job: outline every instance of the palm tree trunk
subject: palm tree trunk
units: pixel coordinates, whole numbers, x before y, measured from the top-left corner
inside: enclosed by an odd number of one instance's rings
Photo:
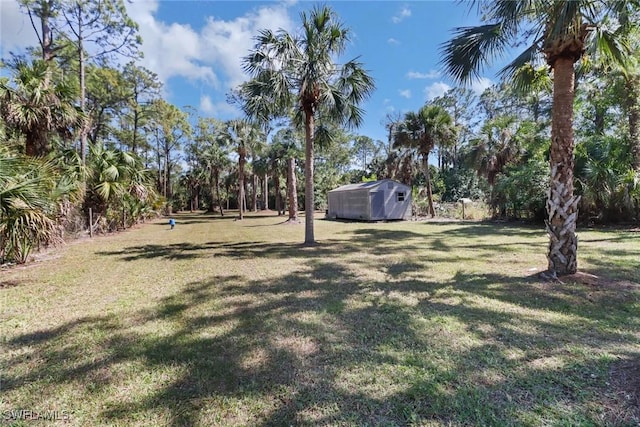
[[[313,181],[314,173],[314,118],[312,109],[305,111],[305,236],[304,245],[312,245],[315,243],[314,230],[314,185]]]
[[[631,147],[633,167],[636,172],[640,172],[640,75],[630,75],[626,82],[627,90],[627,103],[628,113],[629,135]]]
[[[222,202],[220,198],[219,176],[219,172],[216,172],[215,175],[214,179],[216,195],[216,199],[219,207],[220,215],[224,217],[224,214],[222,206]]]
[[[257,174],[253,173],[252,176],[252,191],[253,189],[252,198],[253,212],[257,212],[257,205],[258,185],[258,178]]]
[[[273,179],[274,179],[275,197],[275,206],[278,213],[278,216],[282,215],[281,214],[282,203],[280,195],[280,179],[278,173],[279,172],[274,172]]]
[[[423,162],[424,172],[426,184],[428,204],[429,213],[433,219],[435,216],[435,211],[433,203],[433,198],[431,185],[430,172],[428,162],[428,153],[426,153],[423,158]]]
[[[268,199],[269,195],[268,188],[268,174],[266,173],[264,174],[263,187],[263,194],[264,204],[263,209],[265,210],[269,210],[269,204]]]
[[[577,270],[577,237],[575,233],[578,211],[577,207],[580,197],[574,196],[574,146],[573,121],[574,83],[574,62],[572,58],[560,57],[553,64],[554,73],[550,162],[551,176],[549,197],[547,201],[548,220],[547,229],[550,239],[548,255],[548,269],[552,274],[559,275],[574,274]]]
[[[296,222],[298,221],[298,217],[297,210],[298,212],[297,193],[297,181],[295,173],[295,158],[291,158],[287,159],[287,190],[289,202],[289,221]]]
[[[241,220],[245,217],[243,216],[244,200],[244,183],[245,179],[244,174],[244,167],[245,159],[241,152],[239,159],[239,168],[238,173],[239,183],[238,188],[238,201],[239,219]]]

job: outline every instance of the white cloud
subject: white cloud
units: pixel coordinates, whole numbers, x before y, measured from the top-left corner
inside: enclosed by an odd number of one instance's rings
[[[392,22],[396,24],[399,23],[406,18],[410,16],[411,16],[411,11],[407,6],[403,6],[401,10],[395,15],[391,18]]]
[[[425,96],[428,101],[432,100],[437,97],[444,95],[452,87],[443,82],[436,82],[424,88],[424,92]]]
[[[202,31],[202,41],[204,49],[204,60],[222,69],[225,73],[228,80],[227,87],[235,87],[247,79],[242,70],[242,57],[248,54],[254,43],[253,37],[257,35],[259,29],[268,29],[277,30],[281,28],[290,30],[294,27],[287,13],[287,9],[281,6],[264,7],[232,21],[217,20],[211,16]]]
[[[38,39],[27,16],[21,12],[18,2],[14,0],[0,0],[0,56],[4,58],[8,57],[10,52],[20,53],[27,47],[38,45]]]
[[[397,45],[401,44],[399,43],[401,42],[394,38],[389,38],[387,41],[388,44]]]
[[[400,96],[401,96],[408,99],[411,98],[411,91],[407,89],[403,90],[399,90],[399,92]]]
[[[220,102],[216,102],[212,101],[211,97],[207,95],[202,95],[200,98],[199,110],[203,113],[222,119],[236,117],[240,116],[242,113],[239,109],[225,101]]]
[[[259,30],[266,28],[276,30],[280,28],[289,30],[293,27],[286,4],[256,8],[243,16],[227,21],[210,16],[206,18],[206,25],[198,31],[189,25],[175,23],[169,24],[157,20],[155,16],[159,5],[158,0],[145,1],[126,2],[128,13],[139,25],[143,43],[142,49],[144,54],[141,64],[158,74],[161,80],[165,82],[172,77],[182,77],[201,82],[220,90],[226,90],[234,87],[246,79],[241,68],[241,57],[248,53],[253,45],[253,38]]]
[[[484,93],[484,89],[485,90],[493,85],[493,82],[489,79],[485,77],[480,77],[471,84],[471,89],[478,94]]]
[[[417,72],[413,71],[409,71],[406,76],[410,79],[433,79],[437,78],[441,76],[440,72],[436,70],[431,70],[426,73]]]

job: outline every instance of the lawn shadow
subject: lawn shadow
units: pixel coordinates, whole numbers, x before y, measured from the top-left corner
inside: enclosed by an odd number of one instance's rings
[[[543,283],[530,276],[469,272],[464,269],[464,259],[444,256],[456,249],[448,243],[449,230],[426,235],[402,230],[398,232],[367,227],[338,239],[323,241],[314,246],[260,241],[131,246],[120,250],[97,253],[126,261],[155,258],[178,260],[223,256],[249,262],[258,259],[296,259],[296,268],[257,280],[248,275],[219,274],[190,282],[171,294],[151,301],[146,308],[102,316],[87,316],[47,329],[13,336],[6,341],[9,351],[2,380],[3,392],[38,385],[40,399],[52,399],[61,386],[75,384],[78,396],[101,400],[97,414],[77,413],[77,423],[134,424],[142,420],[161,425],[445,425],[535,425],[549,418],[568,425],[587,425],[614,420],[631,425],[640,415],[619,399],[624,388],[611,379],[623,361],[639,360],[636,307],[639,292],[630,290],[625,296],[579,284]],[[447,262],[452,274],[446,279],[429,277],[426,262]],[[594,396],[610,397],[619,410],[597,413]],[[482,254],[498,257],[504,248],[481,245]],[[411,253],[426,246],[430,249],[429,260],[414,259]],[[368,270],[384,274],[362,277],[352,265],[359,262]],[[482,224],[473,226],[487,238],[492,235]],[[30,407],[31,401],[10,402],[16,407]],[[127,389],[126,395],[105,392],[110,389]],[[399,261],[383,262],[400,251]],[[464,230],[454,231],[460,237],[473,237]],[[354,260],[347,255],[356,253],[368,255]],[[508,245],[526,245],[524,237]]]
[[[597,355],[613,344],[634,343],[634,337],[620,332],[595,310],[572,305],[558,289],[537,288],[531,279],[459,272],[447,282],[403,277],[406,271],[394,270],[396,281],[362,281],[336,253],[319,246],[295,253],[303,258],[298,269],[282,276],[246,281],[242,276],[215,276],[187,284],[180,291],[158,300],[153,308],[135,311],[125,316],[84,317],[52,329],[16,336],[7,343],[15,355],[9,359],[2,387],[7,391],[37,382],[45,392],[65,383],[83,384],[86,395],[95,395],[110,387],[118,387],[123,377],[139,373],[155,384],[145,392],[137,391],[126,400],[111,396],[97,415],[98,421],[107,424],[131,422],[155,414],[167,425],[249,424],[254,425],[346,424],[403,425],[424,422],[463,425],[518,425],[539,412],[559,413],[562,419],[579,423],[589,422],[591,416],[580,409],[597,391],[605,389],[612,359]],[[14,375],[25,361],[19,352],[32,348],[32,366],[28,374]],[[562,363],[568,353],[588,344],[594,353],[578,353],[569,366]],[[233,252],[246,249],[240,244],[219,244],[217,249]],[[263,245],[253,255],[272,253],[275,248]],[[638,354],[619,352],[620,356],[637,359]]]

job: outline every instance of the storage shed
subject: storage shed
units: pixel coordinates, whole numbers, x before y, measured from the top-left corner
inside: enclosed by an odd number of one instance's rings
[[[384,180],[345,185],[328,192],[328,218],[334,219],[338,218],[370,221],[383,220],[392,220],[411,219],[411,187],[393,180],[386,179]]]

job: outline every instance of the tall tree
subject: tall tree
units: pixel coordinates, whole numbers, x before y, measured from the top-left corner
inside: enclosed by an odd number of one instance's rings
[[[85,72],[88,59],[102,57],[113,54],[120,54],[128,56],[138,55],[137,47],[142,42],[137,33],[138,26],[127,14],[123,0],[102,0],[98,1],[84,0],[67,0],[61,10],[66,28],[65,37],[72,42],[76,50],[78,62],[78,76],[80,84],[80,107],[82,111],[86,112],[86,91]],[[88,128],[84,127],[80,133],[80,151],[84,165],[86,155]]]
[[[149,124],[151,134],[154,136],[156,145],[155,149],[157,168],[157,179],[159,192],[167,199],[171,199],[172,195],[172,174],[176,166],[179,154],[177,152],[180,148],[190,136],[192,131],[191,127],[187,119],[187,114],[182,111],[175,106],[163,100],[158,100],[153,103],[153,117]]]
[[[288,204],[289,222],[298,222],[298,202],[297,187],[296,164],[296,159],[302,156],[300,144],[298,143],[300,135],[292,128],[282,128],[274,135],[272,143],[272,157],[276,157],[280,160],[280,164],[284,163],[286,171],[286,183]]]
[[[471,139],[466,160],[475,167],[478,175],[486,178],[491,190],[489,201],[490,206],[495,210],[498,205],[495,195],[494,189],[497,178],[504,170],[509,165],[521,154],[518,145],[513,137],[515,133],[515,118],[512,116],[499,116],[485,122],[476,138]]]
[[[363,136],[359,135],[354,138],[352,148],[354,155],[361,163],[361,170],[366,171],[369,163],[376,155],[379,147],[377,147],[373,139],[367,136]]]
[[[435,212],[433,201],[429,165],[429,156],[431,152],[437,144],[446,145],[446,141],[450,141],[455,139],[455,128],[452,118],[442,107],[435,105],[424,105],[417,113],[411,112],[406,113],[405,118],[398,128],[395,135],[395,142],[398,147],[406,147],[414,150],[421,159],[425,178],[429,210],[429,214],[434,218]]]
[[[208,211],[213,212],[216,205],[219,209],[220,215],[224,217],[224,213],[220,193],[220,178],[224,170],[228,168],[231,162],[228,157],[228,148],[226,139],[224,135],[225,126],[223,122],[212,118],[205,118],[199,117],[195,130],[194,142],[192,150],[196,152],[197,161],[206,172],[205,177],[205,182],[209,189],[209,193],[211,204]]]
[[[52,61],[55,56],[55,52],[59,49],[55,45],[53,28],[55,19],[59,12],[60,2],[57,0],[20,0],[21,6],[26,9],[32,26],[36,34],[41,52],[41,57],[43,61],[48,62]],[[35,21],[35,17],[39,19],[39,28]]]
[[[126,136],[126,140],[131,151],[137,154],[140,147],[144,145],[140,134],[145,123],[149,115],[149,106],[158,98],[162,85],[157,75],[144,67],[136,66],[133,62],[129,62],[124,68],[123,73],[123,77],[125,85],[125,89],[128,95],[126,108],[121,119],[121,125],[127,124],[128,132]]]
[[[296,107],[297,121],[304,124],[305,136],[305,245],[315,244],[314,229],[314,153],[315,121],[317,113],[350,126],[358,126],[362,121],[362,111],[358,105],[375,89],[373,80],[358,61],[352,60],[339,65],[334,60],[343,53],[349,40],[350,32],[339,20],[335,12],[325,5],[301,13],[302,28],[299,33],[291,34],[283,30],[275,32],[266,29],[259,32],[254,49],[244,60],[244,68],[253,78],[240,89],[245,100],[244,109],[250,115],[266,119],[275,116],[287,115],[292,107]]]
[[[614,27],[599,25],[605,20],[628,13],[628,8],[638,8],[638,1],[623,2],[600,0],[581,0],[571,1],[537,0],[523,1],[496,0],[479,5],[484,25],[472,27],[461,27],[454,30],[454,37],[442,45],[443,64],[447,72],[458,81],[468,82],[480,72],[495,56],[503,53],[512,45],[522,41],[529,46],[516,59],[501,71],[506,78],[512,78],[521,67],[528,63],[536,63],[536,59],[542,55],[553,72],[553,92],[550,167],[551,171],[549,196],[547,204],[548,215],[547,228],[550,239],[548,254],[548,273],[551,277],[575,273],[577,269],[577,237],[575,232],[579,197],[574,196],[574,155],[573,110],[575,75],[574,64],[582,57],[589,44],[599,47],[621,62],[624,56],[624,49]]]
[[[228,145],[232,147],[237,151],[238,157],[238,198],[239,220],[244,219],[244,213],[246,208],[245,191],[245,169],[247,156],[251,151],[253,146],[257,144],[261,139],[261,133],[258,126],[245,120],[231,120],[226,123],[225,129],[222,132],[223,137]]]

